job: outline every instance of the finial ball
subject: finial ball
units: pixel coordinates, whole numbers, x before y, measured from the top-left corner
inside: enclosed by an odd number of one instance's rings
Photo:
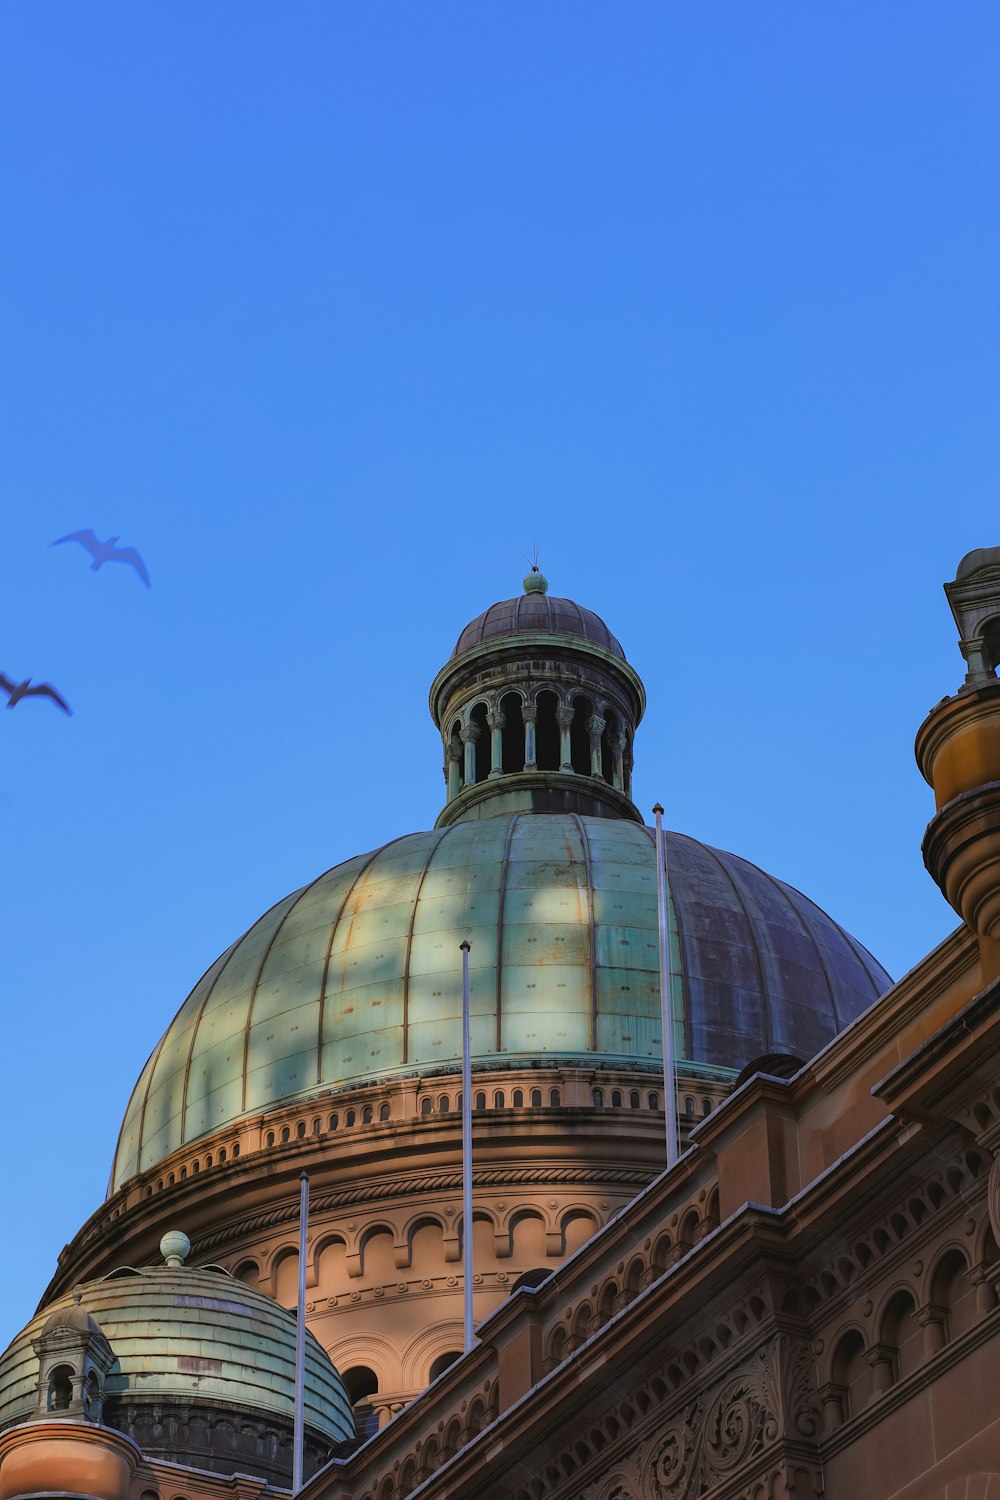
[[[172,1230],[164,1234],[160,1241],[160,1250],[168,1267],[175,1268],[182,1266],[191,1249],[191,1242],[187,1235],[178,1230]]]
[[[546,594],[548,589],[548,581],[535,564],[523,581],[523,586],[525,594]]]

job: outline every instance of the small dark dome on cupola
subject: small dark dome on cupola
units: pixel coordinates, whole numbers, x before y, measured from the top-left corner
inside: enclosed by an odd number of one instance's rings
[[[519,597],[495,603],[472,620],[462,631],[452,654],[453,659],[478,646],[524,635],[543,635],[575,638],[608,651],[625,660],[625,653],[620,643],[597,614],[571,600],[549,595],[547,581],[535,566],[524,580],[524,593]]]

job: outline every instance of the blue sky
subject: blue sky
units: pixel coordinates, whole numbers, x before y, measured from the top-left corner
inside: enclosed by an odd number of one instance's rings
[[[963,670],[941,585],[968,548],[997,543],[1000,197],[999,15],[992,4],[567,3],[67,3],[9,0],[0,17],[0,277],[0,480],[7,547],[0,611],[0,671],[53,681],[75,708],[72,720],[38,700],[0,714],[3,914],[4,1263],[0,1344],[27,1320],[64,1244],[100,1201],[129,1090],[148,1052],[203,969],[272,902],[342,858],[433,822],[444,795],[426,688],[467,618],[517,590],[535,542],[553,587],[604,615],[646,682],[650,707],[636,744],[636,800],[665,802],[669,825],[746,856],[812,895],[899,975],[955,925],[918,852],[932,801],[912,762],[912,736],[930,705],[959,685]],[[139,547],[154,585],[48,542],[85,525]]]

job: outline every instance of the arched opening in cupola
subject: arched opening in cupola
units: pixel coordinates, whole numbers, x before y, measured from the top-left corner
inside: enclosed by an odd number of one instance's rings
[[[556,714],[558,703],[557,695],[548,689],[538,693],[537,704],[536,745],[536,762],[539,770],[548,771],[558,771],[560,763],[560,737]]]
[[[614,743],[618,736],[619,730],[617,715],[609,711],[605,713],[605,727],[601,735],[601,769],[602,775],[609,785],[615,785],[620,789],[619,780],[615,778],[614,755]]]
[[[454,774],[460,789],[464,784],[464,755],[461,737],[461,723],[457,718],[450,729],[448,754],[450,774],[450,765],[454,762],[455,770]]]
[[[479,730],[474,743],[474,753],[475,783],[479,784],[487,779],[490,769],[490,756],[491,738],[487,720],[487,709],[485,704],[479,703],[473,707],[470,716],[470,724]]]
[[[571,762],[574,772],[579,775],[589,776],[591,772],[591,751],[590,732],[587,726],[594,712],[592,703],[588,698],[581,696],[574,699],[573,706],[574,711],[570,729]]]
[[[73,1395],[73,1372],[71,1366],[61,1365],[53,1369],[49,1375],[48,1388],[48,1409],[52,1411],[65,1410],[69,1408]]]
[[[522,700],[519,694],[511,692],[505,695],[500,701],[500,709],[504,722],[501,732],[502,746],[501,768],[505,775],[522,771],[524,766],[524,724],[522,710]]]

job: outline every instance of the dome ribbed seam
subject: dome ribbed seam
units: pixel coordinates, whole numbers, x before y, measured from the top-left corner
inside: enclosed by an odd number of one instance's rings
[[[336,915],[331,924],[329,941],[326,946],[318,1007],[316,1086],[322,1085],[322,1065],[323,1037],[329,968],[337,929],[345,911],[346,907],[358,884],[382,850],[391,845],[384,845],[372,851],[367,856],[359,856],[362,862],[349,881]],[[398,838],[392,842],[399,842]]]
[[[701,846],[715,862],[723,873],[733,892],[743,916],[750,939],[749,945],[752,951],[759,978],[764,1021],[764,1028],[767,1051],[775,1051],[772,1017],[773,998],[770,991],[761,957],[761,948],[755,927],[733,873],[718,851],[705,843]]]

